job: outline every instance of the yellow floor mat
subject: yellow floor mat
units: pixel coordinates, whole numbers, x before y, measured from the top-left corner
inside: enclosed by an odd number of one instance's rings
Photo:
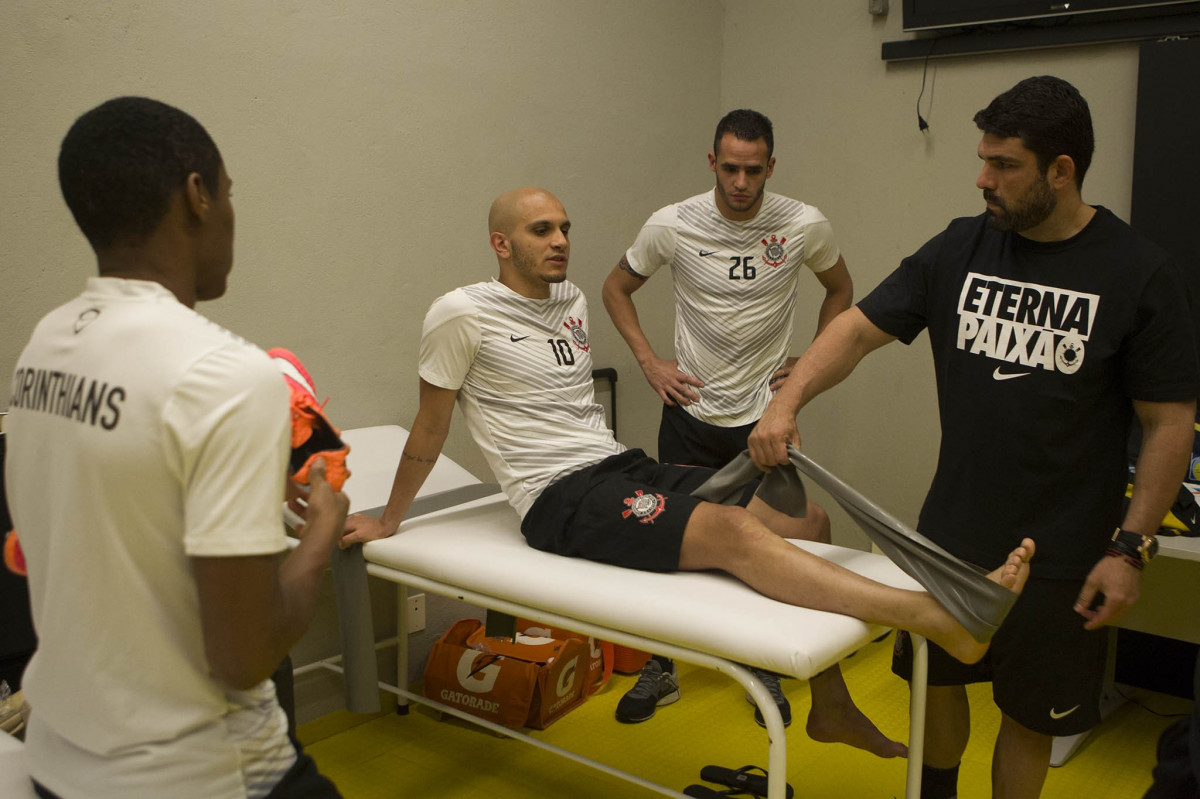
[[[429,708],[414,706],[406,717],[389,712],[375,717],[336,713],[300,727],[300,738],[321,769],[349,799],[396,797],[489,799],[653,797],[656,793],[529,745],[487,732],[459,720],[442,721]],[[615,675],[603,690],[536,737],[678,791],[699,780],[700,769],[709,763],[735,768],[750,764],[766,766],[767,733],[756,725],[740,686],[714,671],[679,663],[681,701],[660,709],[652,720],[636,725],[620,725],[613,716],[618,698],[635,683],[636,676]],[[1048,799],[1137,799],[1149,787],[1157,736],[1172,720],[1128,702],[1117,709],[1068,764],[1050,770],[1042,796]],[[904,795],[905,760],[884,760],[847,746],[812,742],[803,732],[809,703],[808,683],[787,679],[782,683],[796,717],[788,736],[788,779],[800,799],[890,799]],[[886,735],[907,741],[907,685],[890,673],[891,637],[869,646],[841,664],[854,700]],[[990,701],[990,686],[971,686],[972,736],[960,772],[960,799],[989,798],[991,749],[1000,716]],[[1134,691],[1136,702],[1163,713],[1188,713],[1192,703],[1147,691]]]

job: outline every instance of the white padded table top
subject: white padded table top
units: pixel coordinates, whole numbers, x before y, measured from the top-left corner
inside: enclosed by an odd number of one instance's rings
[[[766,598],[734,578],[722,573],[649,573],[539,552],[528,546],[520,532],[518,518],[501,493],[404,522],[398,535],[364,546],[366,562],[536,608],[552,608],[561,615],[797,677],[806,680],[886,630],[846,616],[795,607]],[[806,549],[883,583],[906,588],[920,587],[882,555],[808,542],[796,543]]]
[[[350,513],[370,511],[385,505],[389,497],[399,459],[409,432],[396,424],[343,430],[341,437],[351,448],[346,463],[352,474],[343,487],[350,501]],[[418,498],[455,488],[481,482],[468,471],[444,455],[440,455],[428,477],[418,494]]]

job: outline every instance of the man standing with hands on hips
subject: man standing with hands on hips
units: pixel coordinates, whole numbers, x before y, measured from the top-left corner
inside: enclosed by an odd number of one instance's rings
[[[787,357],[794,326],[796,299],[804,266],[813,272],[824,290],[817,331],[852,304],[853,283],[824,214],[811,205],[764,191],[774,167],[772,123],[763,113],[741,108],[725,115],[718,124],[707,162],[717,177],[714,189],[655,212],[604,283],[603,300],[612,320],[632,350],[649,383],[664,402],[658,442],[658,459],[664,463],[721,468],[747,447],[746,438],[796,359]],[[668,264],[672,270],[676,301],[675,360],[659,358],[643,331],[631,296],[654,274]],[[673,661],[657,655],[648,662],[636,686],[621,700],[616,712],[617,719],[630,724],[650,719],[658,706],[676,701],[680,694]],[[829,542],[829,518],[822,508],[810,501],[802,529],[805,539]],[[775,674],[755,671],[776,700],[786,725],[792,713]],[[894,756],[904,749],[890,740],[877,755]],[[841,683],[840,671],[835,668],[822,678]]]

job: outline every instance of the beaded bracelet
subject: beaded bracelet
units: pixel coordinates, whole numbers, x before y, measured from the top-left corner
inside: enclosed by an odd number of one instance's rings
[[[1121,546],[1115,542],[1111,542],[1106,548],[1105,554],[1109,557],[1119,557],[1125,559],[1127,563],[1140,571],[1144,569],[1144,563],[1139,554],[1131,554],[1126,548]]]

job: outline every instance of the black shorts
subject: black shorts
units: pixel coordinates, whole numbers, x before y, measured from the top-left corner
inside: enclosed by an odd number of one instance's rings
[[[755,423],[734,427],[720,427],[698,420],[680,406],[664,404],[658,439],[658,460],[663,463],[681,464],[719,469],[726,465],[747,448],[748,435],[753,430]]]
[[[965,665],[929,642],[929,686],[950,686],[992,681],[994,702],[1007,716],[1035,732],[1056,736],[1079,734],[1100,723],[1100,708],[1108,630],[1085,631],[1083,618],[1072,609],[1084,582],[1079,580],[1030,579],[1003,625],[999,628],[985,657],[977,664]],[[911,680],[912,652],[908,634],[897,633],[892,672],[907,680]]]
[[[522,519],[521,530],[529,544],[539,550],[640,570],[664,572],[677,571],[684,531],[692,512],[702,501],[689,495],[714,473],[711,469],[657,463],[638,448],[611,456],[599,463],[559,479],[546,488]],[[739,504],[746,506],[757,486],[756,480],[744,492]]]

